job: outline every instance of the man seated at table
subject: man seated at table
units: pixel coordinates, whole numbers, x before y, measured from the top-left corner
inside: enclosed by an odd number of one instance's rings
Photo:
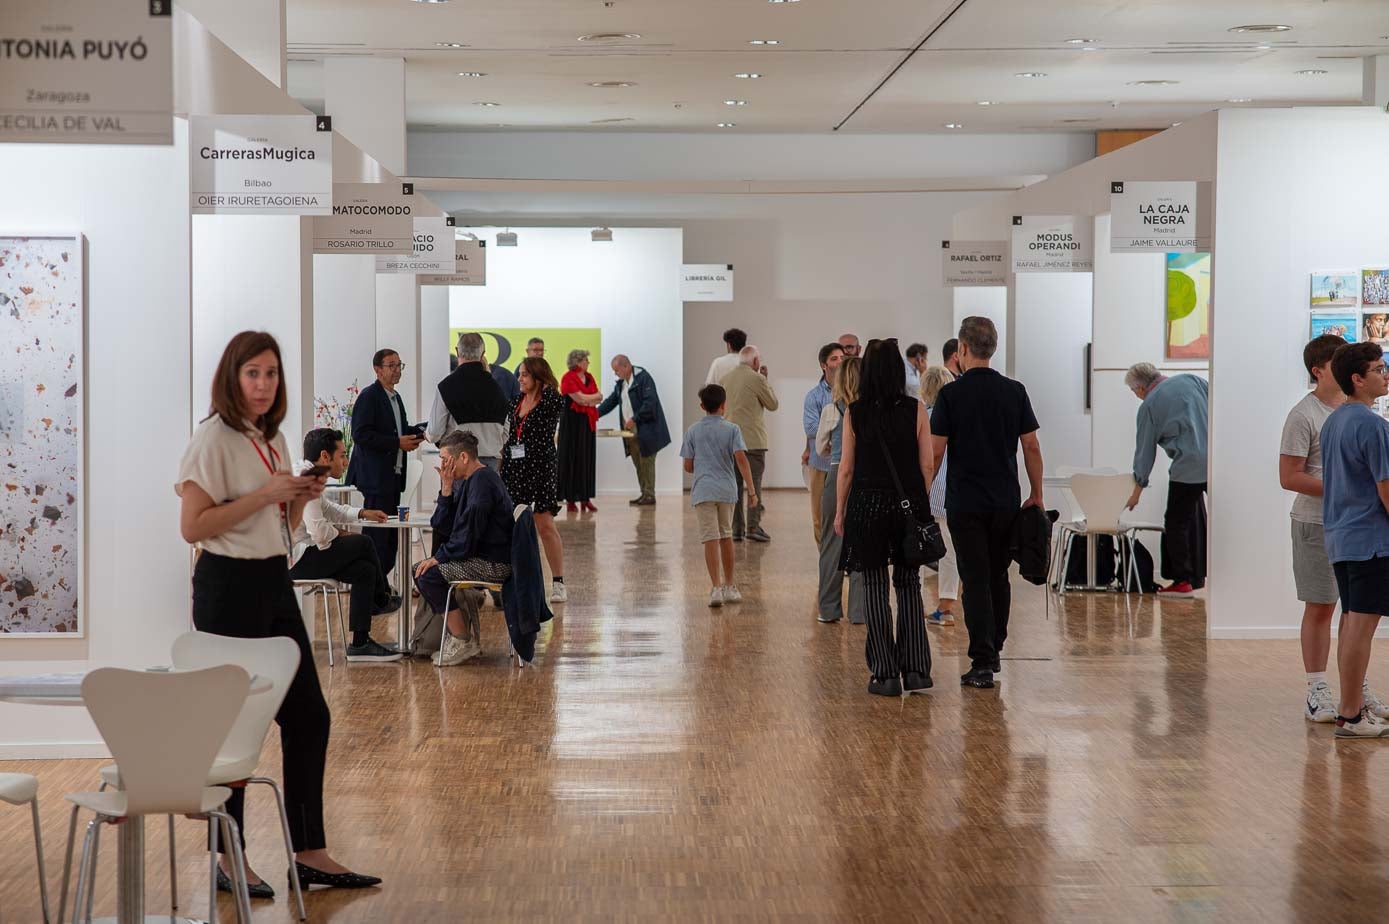
[[[388,515],[384,511],[362,509],[334,502],[325,495],[306,503],[302,523],[294,533],[294,547],[299,552],[289,574],[292,580],[333,579],[351,586],[349,623],[352,634],[347,650],[347,661],[396,661],[403,656],[396,649],[379,644],[370,638],[371,616],[396,611],[401,605],[401,598],[391,593],[373,543],[366,535],[344,531],[338,527],[364,520],[385,522]],[[342,431],[319,427],[310,431],[304,438],[304,456],[309,464],[327,466],[331,478],[341,478],[349,464]]]
[[[474,581],[502,584],[511,576],[511,551],[514,505],[499,475],[480,462],[478,438],[471,431],[455,430],[439,441],[441,489],[431,522],[437,534],[447,532],[447,537],[437,544],[432,557],[415,565],[415,584],[435,613],[445,615],[441,649],[433,660],[440,666],[457,665],[481,653],[479,609],[484,595],[476,589],[458,590],[452,597],[453,608],[445,612],[451,582]]]

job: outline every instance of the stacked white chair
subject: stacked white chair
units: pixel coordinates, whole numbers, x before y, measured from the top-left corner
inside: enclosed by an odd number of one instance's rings
[[[0,773],[0,801],[13,805],[29,805],[31,810],[36,853],[39,886],[44,924],[49,924],[51,919],[46,886],[46,878],[37,795],[38,789],[38,779],[30,774],[16,773]]]

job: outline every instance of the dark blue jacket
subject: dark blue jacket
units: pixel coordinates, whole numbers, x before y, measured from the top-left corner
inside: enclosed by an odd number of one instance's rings
[[[399,494],[405,487],[407,465],[402,464],[399,476],[394,472],[400,450],[399,437],[407,433],[419,431],[418,425],[409,424],[403,400],[396,394],[403,429],[398,431],[389,396],[378,380],[362,389],[353,407],[351,422],[353,448],[346,479],[364,495]]]
[[[538,541],[532,512],[527,508],[515,519],[511,545],[512,576],[504,583],[502,593],[504,611],[512,646],[527,661],[534,659],[535,641],[541,625],[554,617],[548,606]]]
[[[645,369],[635,369],[631,382],[629,398],[637,426],[637,438],[642,456],[653,456],[671,443],[670,433],[657,392],[654,380]],[[619,378],[610,396],[598,406],[599,417],[621,407],[622,390],[625,383]]]
[[[509,403],[514,402],[520,394],[520,388],[517,376],[503,367],[495,364],[490,367],[491,375],[501,389]]]
[[[455,482],[451,496],[439,495],[431,521],[435,537],[433,557],[441,563],[476,558],[497,562],[510,562],[512,555],[513,511],[514,505],[499,475],[484,466],[466,480]]]

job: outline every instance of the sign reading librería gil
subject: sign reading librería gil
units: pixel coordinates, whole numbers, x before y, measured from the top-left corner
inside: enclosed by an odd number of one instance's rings
[[[420,285],[475,285],[480,286],[486,284],[486,252],[484,240],[474,238],[459,239],[454,242],[455,262],[452,272],[441,274],[419,275]]]
[[[376,272],[381,273],[419,274],[424,273],[435,274],[453,271],[455,260],[453,243],[454,233],[454,219],[450,217],[413,218],[412,249],[410,255],[381,255],[376,257]]]
[[[0,142],[128,144],[172,144],[172,0],[0,0]]]
[[[1011,270],[1015,273],[1060,272],[1092,272],[1094,261],[1093,219],[1088,216],[1014,216],[1012,220],[1011,256]]]
[[[1006,241],[974,241],[946,240],[942,242],[943,276],[945,286],[965,287],[976,286],[1003,286],[1007,285]]]
[[[413,222],[416,200],[412,183],[333,183],[333,202],[331,216],[314,219],[313,226],[313,252],[323,254],[352,253],[410,255],[413,249]]]
[[[692,302],[705,301],[733,301],[734,268],[732,264],[682,264],[680,292],[682,301]]]
[[[333,205],[331,120],[328,116],[300,115],[241,115],[191,116],[189,121],[190,177],[190,201],[193,214],[330,215]]]
[[[1202,203],[1202,187],[1209,191],[1209,186],[1192,181],[1112,181],[1110,190],[1111,218],[1110,248],[1112,252],[1169,253],[1202,253],[1210,251],[1209,202]]]

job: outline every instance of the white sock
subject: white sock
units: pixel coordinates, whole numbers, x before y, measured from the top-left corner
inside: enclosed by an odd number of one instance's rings
[[[1306,674],[1308,687],[1313,688],[1319,685],[1327,685],[1326,671],[1320,672],[1309,672]]]

